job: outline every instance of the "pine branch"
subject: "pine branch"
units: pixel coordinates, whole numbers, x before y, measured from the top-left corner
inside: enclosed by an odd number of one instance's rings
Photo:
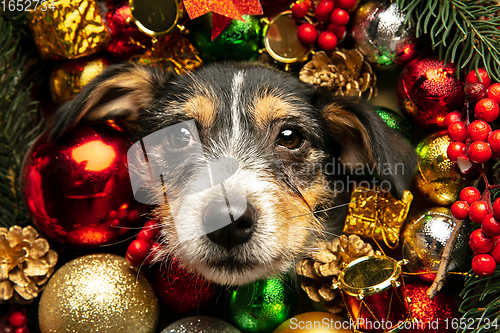
[[[26,224],[28,220],[22,208],[19,186],[19,175],[23,158],[31,141],[40,133],[41,127],[37,111],[37,104],[31,100],[29,92],[30,87],[25,86],[24,79],[26,74],[22,52],[18,45],[19,38],[14,42],[12,36],[13,31],[11,23],[0,16],[0,226],[7,227],[17,224]]]
[[[498,3],[494,0],[466,0],[462,1],[456,0],[397,0],[398,5],[407,14],[406,21],[416,22],[416,38],[425,34],[429,35],[431,40],[433,49],[437,49],[441,58],[446,62],[455,62],[460,70],[467,67],[467,71],[476,70],[480,67],[484,67],[493,79],[500,82],[500,29],[500,17],[498,13]],[[461,71],[457,71],[458,76]]]

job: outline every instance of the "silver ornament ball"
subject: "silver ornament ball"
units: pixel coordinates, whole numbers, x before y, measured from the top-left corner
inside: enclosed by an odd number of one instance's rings
[[[220,319],[212,317],[206,316],[194,316],[181,319],[171,324],[160,333],[242,333],[240,331],[230,324]]]

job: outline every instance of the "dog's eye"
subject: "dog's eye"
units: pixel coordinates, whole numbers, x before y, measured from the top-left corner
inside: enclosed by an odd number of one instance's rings
[[[190,145],[193,140],[191,132],[186,128],[185,127],[181,127],[171,131],[168,136],[168,143],[174,148],[182,148],[187,146]]]
[[[278,136],[276,143],[289,149],[293,149],[298,148],[303,144],[304,138],[301,132],[295,129],[283,129]]]

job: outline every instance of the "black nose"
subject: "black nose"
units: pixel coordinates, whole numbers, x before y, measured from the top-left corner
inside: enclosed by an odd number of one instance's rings
[[[231,206],[231,219],[232,223],[222,228],[207,234],[207,236],[211,241],[228,249],[228,250],[245,243],[250,240],[254,231],[256,218],[254,209],[249,203],[245,206]],[[217,221],[227,219],[228,210],[226,202],[213,202],[205,210],[203,217],[203,222],[207,225],[217,225]],[[233,216],[238,216],[238,219],[233,219]]]

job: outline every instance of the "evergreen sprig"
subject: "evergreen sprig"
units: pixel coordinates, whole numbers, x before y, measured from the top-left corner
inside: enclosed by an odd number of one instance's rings
[[[407,14],[406,21],[413,21],[416,26],[416,36],[429,35],[433,48],[438,50],[440,57],[446,62],[453,62],[461,69],[468,67],[468,71],[483,67],[487,70],[489,75],[497,81],[500,81],[500,32],[498,28],[500,24],[499,8],[496,0],[466,0],[462,1],[456,0],[397,0],[398,5]]]
[[[0,17],[0,226],[9,227],[16,224],[23,225],[28,222],[26,214],[22,207],[19,185],[19,178],[22,161],[30,143],[40,133],[41,125],[37,110],[37,103],[32,100],[29,92],[30,88],[25,81],[26,72],[23,53],[19,45],[19,39],[13,40],[13,28],[10,21]]]

